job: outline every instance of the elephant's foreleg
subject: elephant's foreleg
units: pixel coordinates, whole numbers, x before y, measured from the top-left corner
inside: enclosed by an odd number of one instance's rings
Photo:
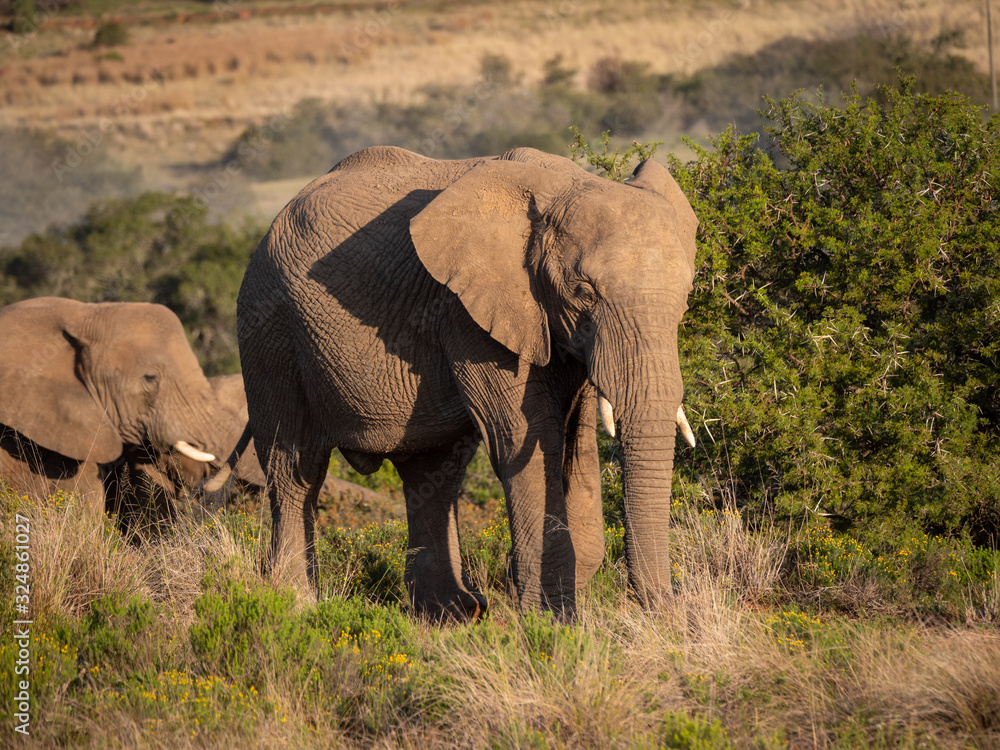
[[[605,551],[604,526],[600,480],[600,469],[596,433],[596,390],[586,382],[576,395],[566,423],[566,443],[563,462],[563,478],[565,489],[567,518],[576,559],[576,585],[578,589],[588,582],[603,562]]]
[[[275,446],[270,452],[267,462],[268,492],[272,518],[272,531],[268,571],[282,580],[287,577],[293,585],[304,591],[311,587],[314,591],[318,589],[317,567],[314,544],[315,522],[318,496],[324,479],[329,458],[329,451],[298,450],[284,446]]]
[[[487,610],[486,599],[471,587],[462,569],[457,522],[457,500],[466,468],[478,445],[478,440],[470,435],[459,439],[452,447],[422,453],[394,463],[402,479],[407,509],[409,548],[405,572],[406,586],[415,610],[436,619],[446,617],[475,618]]]
[[[513,433],[514,441],[498,451],[501,480],[506,494],[512,546],[508,572],[510,585],[522,611],[541,609],[553,610],[559,617],[571,618],[575,615],[576,597],[576,559],[567,516],[562,473],[562,442],[530,430],[524,434]]]
[[[510,383],[503,380],[504,368],[478,367],[461,373],[475,375],[467,381],[472,412],[485,440],[492,464],[505,491],[511,536],[511,552],[508,571],[509,588],[522,611],[541,609],[551,610],[561,617],[571,618],[575,615],[576,559],[568,521],[563,479],[563,459],[565,432],[565,413],[558,399],[542,379],[530,378],[527,383]]]

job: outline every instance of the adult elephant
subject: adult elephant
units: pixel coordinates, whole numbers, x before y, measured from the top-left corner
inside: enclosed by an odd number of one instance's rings
[[[512,544],[507,577],[522,610],[545,608],[572,617],[577,588],[592,576],[604,557],[595,406],[613,434],[616,418],[622,441],[627,563],[631,588],[650,606],[670,592],[671,568],[667,541],[675,431],[684,421],[676,332],[693,279],[697,218],[667,169],[647,159],[625,185],[595,177],[566,159],[523,148],[492,158],[440,162],[396,148],[377,147],[355,153],[301,191],[278,215],[250,261],[238,299],[238,334],[252,433],[268,477],[273,521],[271,563],[290,561],[299,581],[317,578],[313,541],[316,500],[331,449],[337,446],[356,470],[367,474],[389,457],[402,477],[410,532],[405,582],[418,612],[474,616],[487,606],[461,571],[456,517],[457,497],[466,466],[481,438],[506,494]]]
[[[0,308],[0,475],[17,490],[44,495],[56,490],[76,491],[95,509],[104,510],[103,472],[120,459],[128,446],[149,445],[161,450],[172,448],[195,462],[205,463],[215,459],[206,449],[220,407],[190,347],[179,319],[165,306],[141,303],[110,303],[88,304],[61,298],[35,298]]]
[[[143,524],[171,521],[191,506],[211,510],[219,509],[233,493],[258,494],[264,491],[265,478],[252,445],[241,454],[240,461],[226,485],[215,492],[204,493],[201,488],[203,481],[216,472],[211,463],[195,460],[171,447],[156,447],[148,441],[140,445],[126,445],[120,459],[104,470],[103,477],[109,507],[125,519]],[[228,456],[237,444],[248,417],[242,375],[237,374],[212,377],[208,380],[216,405],[211,415],[211,422],[205,435],[206,449],[217,456]]]

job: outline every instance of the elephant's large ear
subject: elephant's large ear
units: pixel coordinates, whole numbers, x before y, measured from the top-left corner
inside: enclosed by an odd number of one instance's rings
[[[673,207],[677,221],[678,236],[686,255],[693,278],[696,246],[696,231],[699,222],[687,198],[669,171],[659,163],[648,158],[638,165],[628,182],[631,186],[651,191],[666,199]]]
[[[573,178],[534,165],[505,161],[486,161],[472,169],[443,191],[410,221],[410,232],[418,256],[434,278],[456,293],[472,318],[497,341],[522,358],[539,365],[547,365],[550,354],[550,336],[547,316],[541,302],[537,277],[528,257],[529,246],[532,241],[532,218],[544,215],[553,198],[570,185]]]
[[[92,396],[78,376],[81,352],[88,344],[71,333],[79,315],[88,308],[81,303],[64,300],[40,298],[12,305],[0,311],[0,424],[8,426],[39,445],[75,460],[108,463],[117,459],[122,453],[122,440],[105,410]]]

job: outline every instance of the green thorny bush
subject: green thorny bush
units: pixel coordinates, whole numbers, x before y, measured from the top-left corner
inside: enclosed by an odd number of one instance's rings
[[[910,80],[902,77],[898,86],[880,88],[878,99],[862,99],[854,89],[842,108],[805,102],[797,96],[767,103],[771,152],[758,149],[758,138],[726,131],[685,165],[673,158],[671,168],[699,216],[697,274],[679,335],[686,407],[701,440],[697,450],[680,449],[675,486],[681,498],[719,505],[728,502],[775,518],[801,519],[815,513],[862,536],[918,528],[927,532],[970,533],[981,543],[994,544],[1000,515],[997,445],[1000,437],[1000,246],[997,239],[1000,178],[999,118],[983,119],[978,108],[956,93],[932,96],[913,93]]]

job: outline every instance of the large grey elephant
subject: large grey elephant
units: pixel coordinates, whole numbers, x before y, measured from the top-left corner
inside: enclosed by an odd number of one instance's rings
[[[56,490],[76,491],[95,509],[105,509],[103,475],[130,446],[150,445],[161,451],[171,448],[201,464],[215,459],[206,449],[217,424],[221,408],[190,347],[179,319],[165,306],[141,303],[111,303],[89,304],[61,298],[35,298],[0,308],[0,476],[19,491],[44,495]]]
[[[692,286],[697,218],[668,170],[648,159],[625,185],[593,176],[567,159],[521,148],[498,157],[443,162],[395,148],[377,147],[355,153],[301,191],[278,215],[250,261],[238,299],[238,334],[252,433],[269,482],[273,524],[271,561],[293,564],[297,580],[317,582],[313,542],[316,501],[331,449],[337,446],[356,470],[367,474],[389,457],[404,481],[410,550],[404,578],[416,610],[435,615],[475,616],[487,606],[461,570],[456,515],[457,497],[467,464],[482,439],[506,494],[512,542],[507,578],[522,610],[546,608],[572,618],[577,589],[595,573],[604,554],[595,411],[599,408],[609,430],[619,429],[623,452],[627,562],[630,584],[640,601],[653,606],[672,586],[668,530],[675,434],[684,417],[676,331]]]

